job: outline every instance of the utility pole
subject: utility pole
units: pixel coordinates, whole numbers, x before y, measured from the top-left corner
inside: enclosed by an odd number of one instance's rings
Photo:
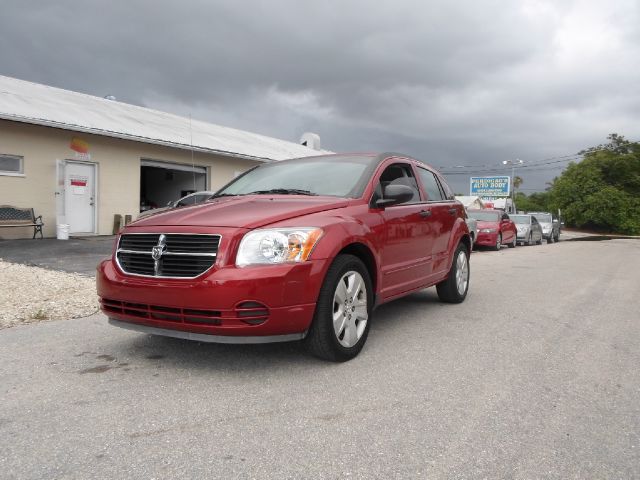
[[[510,178],[511,186],[510,184],[511,190],[511,197],[512,201],[511,210],[514,210],[509,213],[516,213],[515,210],[514,184],[515,170],[516,165],[521,165],[525,162],[520,159],[513,160],[504,160],[502,163],[505,165],[512,165],[511,180]]]

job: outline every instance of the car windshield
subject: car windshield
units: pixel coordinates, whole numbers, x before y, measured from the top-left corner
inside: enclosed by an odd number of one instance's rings
[[[239,177],[217,192],[215,196],[241,195],[252,194],[287,194],[320,195],[357,198],[361,196],[375,166],[373,157],[357,156],[327,156],[281,161],[260,166]]]
[[[468,216],[472,218],[481,221],[499,222],[499,216],[498,212],[486,212],[472,211],[468,211]]]
[[[533,216],[540,222],[547,223],[551,223],[552,221],[552,216],[549,214],[534,214]]]
[[[530,224],[530,218],[532,218],[528,215],[510,215],[510,217],[515,223],[520,224]]]

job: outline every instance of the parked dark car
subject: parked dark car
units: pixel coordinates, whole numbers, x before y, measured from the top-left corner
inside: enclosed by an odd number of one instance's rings
[[[356,357],[366,340],[374,307],[434,285],[442,302],[459,303],[465,300],[469,285],[471,243],[462,204],[455,200],[451,189],[437,171],[417,160],[397,154],[355,154],[320,156],[264,164],[241,175],[217,192],[212,200],[146,217],[126,226],[117,237],[113,256],[98,266],[97,287],[102,309],[114,325],[142,332],[208,342],[237,343],[257,343],[303,340],[312,353],[335,362]]]
[[[516,227],[507,214],[500,210],[488,209],[467,209],[469,217],[476,219],[478,235],[475,244],[479,246],[487,246],[499,251],[503,244],[507,244],[510,248],[514,248],[517,242]]]

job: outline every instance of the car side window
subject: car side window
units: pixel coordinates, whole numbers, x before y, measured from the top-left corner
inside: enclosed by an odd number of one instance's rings
[[[419,175],[428,197],[427,201],[441,201],[445,199],[445,197],[434,174],[428,170],[418,167],[418,173]]]
[[[421,200],[417,183],[410,165],[406,164],[394,164],[387,166],[380,177],[379,182],[375,189],[373,197],[373,202],[383,197],[385,188],[389,185],[395,185],[397,184],[409,186],[413,192],[413,196],[407,203],[415,203]]]

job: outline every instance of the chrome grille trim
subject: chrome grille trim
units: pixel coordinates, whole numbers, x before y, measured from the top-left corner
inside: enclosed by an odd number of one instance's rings
[[[150,278],[187,279],[197,278],[213,268],[222,236],[218,234],[186,233],[125,233],[120,235],[115,255],[115,260],[119,269],[127,275]],[[173,260],[165,265],[164,258]],[[184,263],[176,263],[179,259],[184,259]]]

